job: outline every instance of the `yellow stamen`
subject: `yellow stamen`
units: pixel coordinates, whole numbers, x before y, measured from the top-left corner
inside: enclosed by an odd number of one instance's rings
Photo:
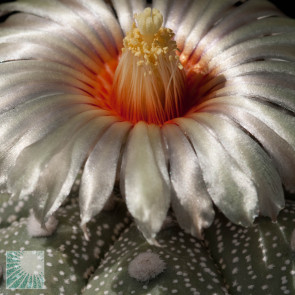
[[[132,29],[123,40],[124,47],[122,50],[122,55],[115,74],[111,99],[111,103],[121,116],[133,122],[137,122],[141,120],[151,123],[161,124],[166,121],[179,116],[182,110],[182,100],[185,84],[185,75],[182,66],[176,53],[177,48],[176,43],[173,39],[174,35],[173,31],[167,28],[161,27],[163,22],[163,17],[157,9],[146,8],[142,13],[134,16],[137,23],[133,23]]]

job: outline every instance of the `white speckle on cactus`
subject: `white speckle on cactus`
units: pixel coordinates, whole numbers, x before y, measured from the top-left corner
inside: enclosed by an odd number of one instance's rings
[[[164,271],[166,267],[165,263],[160,257],[158,254],[150,252],[143,252],[136,256],[130,263],[128,267],[128,271],[129,275],[139,281],[144,282],[154,278]]]
[[[53,216],[51,216],[45,224],[46,228],[42,228],[40,223],[36,218],[33,212],[30,212],[30,215],[27,222],[27,226],[28,234],[32,237],[44,237],[51,236],[55,231],[57,227],[58,222],[56,218]]]

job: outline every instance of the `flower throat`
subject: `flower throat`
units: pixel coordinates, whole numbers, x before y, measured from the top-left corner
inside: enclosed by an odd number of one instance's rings
[[[134,22],[132,28],[127,34],[123,41],[122,55],[115,73],[111,97],[111,103],[114,109],[124,118],[134,123],[139,121],[143,121],[160,125],[167,121],[180,116],[183,111],[183,100],[185,85],[185,74],[182,66],[176,53],[177,48],[176,43],[173,39],[174,35],[173,31],[167,28],[162,28],[163,16],[157,9],[146,8],[143,12],[134,16],[136,23]]]

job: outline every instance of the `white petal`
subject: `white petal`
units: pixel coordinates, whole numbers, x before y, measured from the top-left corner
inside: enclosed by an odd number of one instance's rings
[[[198,19],[195,25],[192,29],[190,33],[186,38],[185,46],[181,55],[185,57],[189,57],[200,41],[204,36],[216,22],[220,20],[223,16],[232,6],[236,1],[232,0],[225,0],[223,1],[211,1],[209,5],[205,9]]]
[[[281,16],[282,14],[272,3],[265,1],[243,1],[240,5],[231,7],[230,13],[224,13],[221,17],[219,21],[213,25],[209,32],[204,37],[200,42],[194,53],[195,58],[197,58],[206,52],[209,48],[213,47],[218,46],[218,42],[223,38],[230,34],[239,27],[246,26],[250,23],[256,22],[259,17]],[[223,61],[219,59],[221,62]]]
[[[245,48],[246,44],[244,44],[244,52],[236,52],[232,55],[228,56],[224,56],[218,60],[214,59],[209,63],[208,67],[210,68],[215,67],[213,73],[219,73],[225,70],[236,66],[255,61],[262,60],[275,60],[288,61],[295,62],[295,54],[293,49],[295,45],[295,33],[293,38],[289,35],[290,38],[281,35],[268,37],[264,38],[265,42],[258,44],[252,41],[247,42],[247,48]]]
[[[78,0],[93,13],[96,19],[100,26],[95,26],[94,28],[100,35],[105,30],[102,40],[105,38],[110,38],[114,39],[114,41],[118,50],[122,47],[122,41],[123,37],[121,29],[119,24],[110,8],[104,1],[100,0],[99,1],[95,0]],[[104,41],[107,46],[108,43]],[[103,25],[103,31],[101,28]]]
[[[110,55],[115,57],[119,53],[118,49],[122,47],[122,32],[118,23],[110,9],[104,1],[70,0],[62,0],[62,2],[76,14],[95,34],[98,40],[100,40],[103,46],[110,54]],[[100,54],[100,48],[95,46],[95,51],[97,48],[97,53]]]
[[[168,0],[154,0],[152,4],[152,7],[158,9],[161,13],[163,16],[163,27],[169,28],[173,30],[175,34],[176,33],[183,20],[185,13],[189,10],[191,5],[193,1],[187,0],[172,0],[174,1]]]
[[[226,69],[220,67],[213,70],[210,74],[214,76],[219,75],[223,75],[229,80],[236,77],[241,76],[252,75],[256,74],[267,75],[271,74],[290,75],[295,80],[295,71],[294,66],[290,63],[282,61],[277,61],[272,60],[268,61],[260,61],[250,62],[232,66],[230,61]],[[295,40],[294,43],[295,46]]]
[[[95,110],[89,110],[76,115],[58,128],[52,132],[43,139],[33,144],[22,151],[16,162],[16,165],[12,168],[8,177],[8,181],[7,185],[10,192],[14,195],[18,195],[22,196],[27,195],[33,192],[38,181],[40,175],[51,158],[61,150],[75,134],[81,128],[91,120],[99,115],[101,111]]]
[[[268,37],[263,37],[265,36],[277,34],[281,34],[285,40],[289,36],[284,36],[285,34],[290,33],[294,33],[294,27],[295,21],[291,19],[283,17],[278,17],[274,18],[266,18],[240,27],[230,33],[219,39],[215,46],[210,47],[202,56],[203,61],[207,61],[215,57],[219,61],[229,57],[236,52],[240,52],[246,50],[248,42],[256,42],[256,45],[263,44]],[[196,55],[195,59],[199,58]]]
[[[162,134],[161,129],[156,125],[152,124],[148,124],[147,127],[148,134],[150,143],[152,148],[154,157],[163,178],[168,186],[170,186],[170,179],[169,175],[168,168],[167,158],[164,150]]]
[[[81,35],[76,33],[74,30],[67,26],[65,26],[47,18],[46,19],[40,16],[23,13],[18,13],[10,16],[1,26],[3,31],[4,27],[8,31],[17,32],[21,31],[25,34],[32,32],[33,35],[36,31],[44,33],[48,38],[54,37],[59,37],[65,40],[69,43],[78,48],[95,62],[101,62],[97,55],[87,41]],[[48,54],[48,49],[44,59],[50,59],[53,55]],[[31,58],[36,59],[34,50],[31,54]],[[24,40],[23,42],[28,46],[33,46],[30,44]],[[16,46],[17,48],[21,42],[17,42]],[[20,40],[21,38],[21,34],[19,34]]]
[[[171,178],[172,185],[175,192],[172,196],[172,206],[177,218],[179,224],[184,230],[193,235],[202,238],[202,230],[210,226],[214,218],[214,214],[213,205],[204,182],[202,172],[196,155],[192,147],[178,126],[171,124],[165,124],[163,130],[168,143],[169,158]]]
[[[56,211],[68,195],[79,172],[89,153],[105,130],[112,124],[118,120],[112,116],[97,116],[80,129],[76,134],[73,134],[61,151],[52,156],[39,178],[36,192],[37,208],[38,216],[41,220],[45,220]],[[42,196],[38,195],[38,190],[42,191]],[[42,187],[38,188],[41,183]],[[41,209],[40,203],[43,205]]]
[[[191,119],[185,119],[184,118],[174,120],[187,135],[195,149],[208,191],[215,204],[232,222],[246,226],[250,225],[258,214],[258,202],[257,193],[254,185],[250,178],[241,170],[237,164],[207,128]]]
[[[0,89],[3,95],[3,98],[0,104],[0,113],[5,105],[13,105],[12,101],[15,99],[8,100],[14,93],[15,96],[20,98],[20,101],[24,101],[24,96],[18,91],[23,87],[29,88],[25,93],[36,93],[30,97],[35,98],[37,93],[42,93],[43,96],[51,92],[56,93],[60,92],[67,93],[74,93],[78,94],[82,93],[86,95],[94,97],[97,95],[95,88],[90,86],[96,83],[91,79],[87,78],[82,72],[79,76],[77,71],[61,65],[55,64],[57,63],[43,62],[39,63],[35,61],[19,61],[6,63],[0,65],[0,74],[5,73],[0,79]],[[28,85],[36,83],[35,89],[30,89]],[[57,89],[54,91],[52,84]]]
[[[23,42],[34,44],[41,45],[46,48],[52,49],[55,54],[65,56],[65,60],[72,60],[72,64],[77,64],[82,66],[85,72],[85,69],[90,70],[95,73],[98,73],[100,68],[104,65],[102,62],[98,60],[96,62],[87,55],[79,48],[61,36],[54,34],[44,34],[44,32],[35,30],[13,29],[9,29],[1,28],[0,35],[0,43],[10,43],[8,42],[19,43],[17,42],[25,43]],[[47,58],[50,59],[50,56]]]
[[[211,1],[207,1],[203,0],[204,1],[190,1],[190,6],[186,9],[186,13],[179,24],[179,26],[176,31],[175,39],[177,43],[178,49],[183,50],[187,37],[193,29],[195,24],[196,24],[207,7]],[[170,19],[170,15],[168,15],[168,19],[171,23]],[[159,0],[156,2],[163,3],[161,2],[163,1]],[[176,2],[183,2],[180,0]],[[169,3],[169,1],[168,0],[165,2]]]
[[[199,89],[199,97],[209,98],[227,95],[231,93],[253,97],[257,96],[273,102],[277,101],[278,104],[286,104],[285,100],[294,105],[292,97],[294,92],[295,72],[294,68],[291,63],[275,60],[270,60],[268,61],[259,61],[247,63],[230,67],[230,62],[226,67],[229,69],[224,70],[220,68],[216,68],[202,81],[203,85]],[[293,51],[294,57],[295,61],[295,53]]]
[[[75,13],[71,9],[65,5],[58,1],[43,0],[42,2],[38,2],[38,5],[32,1],[20,0],[12,3],[7,3],[3,5],[3,9],[10,9],[14,11],[19,11],[40,16],[44,18],[48,18],[62,25],[62,26],[69,27],[83,38],[87,42],[89,47],[95,49],[104,62],[110,59],[110,55],[98,37],[86,23]]]
[[[116,0],[112,2],[112,3],[116,12],[117,13],[120,25],[125,35],[129,30],[130,30],[134,21],[133,17],[134,13],[137,13],[142,11],[144,7],[144,1],[140,0]]]
[[[121,180],[125,193],[127,206],[130,212],[135,219],[140,229],[148,241],[152,242],[166,217],[170,202],[170,194],[169,187],[162,175],[162,172],[154,152],[153,147],[149,138],[147,125],[142,122],[138,122],[131,131],[128,140],[127,148],[124,155],[124,160],[122,169]]]
[[[265,104],[252,100],[236,96],[238,97],[220,97],[217,99],[212,99],[201,105],[203,111],[217,112],[225,115],[231,118],[245,129],[258,140],[273,160],[280,174],[285,187],[291,192],[295,191],[295,179],[294,175],[295,167],[295,136],[294,132],[295,126],[295,120],[294,116]]]
[[[284,193],[283,191],[280,177],[269,157],[258,144],[233,123],[224,119],[220,115],[205,113],[192,114],[192,118],[208,126],[216,135],[218,139],[227,151],[235,160],[239,166],[251,179],[255,185],[257,190],[259,202],[260,212],[263,215],[276,219],[278,212],[284,207]]]
[[[126,122],[120,122],[112,125],[105,133],[96,145],[86,162],[82,177],[80,189],[80,195],[81,221],[82,226],[87,223],[90,219],[101,211],[110,196],[112,192],[116,177],[118,163],[121,152],[122,145],[127,133],[132,125]]]
[[[22,150],[28,146],[39,140],[74,116],[84,111],[94,109],[94,106],[85,105],[85,97],[81,96],[73,96],[57,95],[41,98],[18,106],[14,109],[1,115],[0,116],[0,140],[2,143],[0,147],[0,184],[2,185],[6,183],[8,170],[14,165],[17,157]]]
[[[129,0],[130,6],[131,4],[132,14],[137,13],[139,13],[143,11],[145,7],[146,3],[146,1],[144,0]]]
[[[169,1],[157,0],[159,1],[154,1],[153,5],[156,7],[156,5],[162,4],[162,2],[166,2],[167,7],[165,9],[165,15],[163,23],[163,26],[172,29],[175,34],[178,30],[184,18],[186,13],[190,8],[191,5],[193,1],[187,0],[179,0]]]

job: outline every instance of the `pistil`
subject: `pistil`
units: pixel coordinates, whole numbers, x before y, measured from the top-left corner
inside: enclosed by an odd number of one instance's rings
[[[155,9],[146,8],[143,12],[134,16],[136,22],[134,22],[132,28],[127,34],[123,41],[124,46],[121,58],[115,74],[111,98],[111,103],[113,106],[122,117],[134,123],[140,121],[144,121],[160,125],[169,120],[181,115],[183,106],[183,99],[185,84],[185,74],[182,66],[176,53],[177,48],[176,43],[173,39],[174,35],[173,31],[167,28],[162,28],[163,17],[159,10]]]

